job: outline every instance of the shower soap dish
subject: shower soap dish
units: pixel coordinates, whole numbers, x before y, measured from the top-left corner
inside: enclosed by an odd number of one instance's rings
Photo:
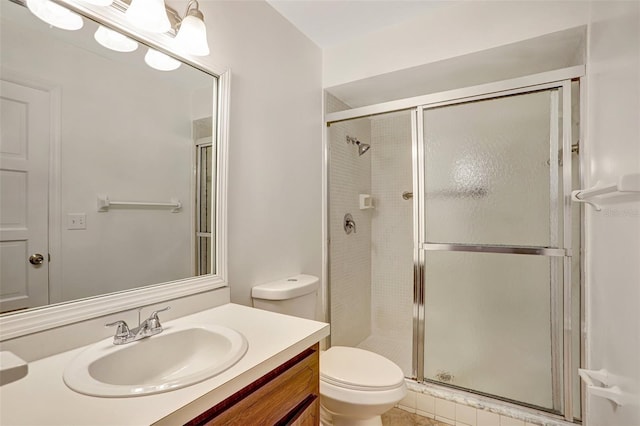
[[[359,194],[359,207],[361,210],[368,209],[372,209],[374,208],[373,201],[373,197],[369,194]]]

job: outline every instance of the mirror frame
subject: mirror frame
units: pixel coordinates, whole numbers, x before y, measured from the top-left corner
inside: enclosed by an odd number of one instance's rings
[[[215,234],[215,274],[150,285],[143,287],[42,307],[0,315],[0,341],[6,340],[94,318],[169,300],[214,290],[219,288],[228,287],[227,272],[227,191],[228,171],[227,167],[230,89],[231,72],[229,68],[214,65],[198,57],[181,54],[172,48],[172,37],[166,34],[154,34],[135,29],[125,20],[122,11],[126,9],[126,4],[119,0],[115,0],[111,7],[101,7],[75,0],[52,0],[79,14],[83,17],[114,29],[138,41],[175,58],[186,64],[215,77],[212,116],[216,118],[215,134],[216,146],[216,161]],[[26,7],[24,0],[8,0],[22,5]]]

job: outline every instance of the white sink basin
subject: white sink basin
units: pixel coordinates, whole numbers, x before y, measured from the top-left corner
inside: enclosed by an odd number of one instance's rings
[[[188,325],[167,326],[163,332],[157,335],[124,345],[114,345],[112,337],[99,342],[83,351],[66,366],[63,376],[65,384],[75,391],[88,395],[106,397],[130,397],[170,391],[194,384],[216,375],[228,369],[245,355],[248,345],[246,339],[243,335],[227,327],[215,325]]]

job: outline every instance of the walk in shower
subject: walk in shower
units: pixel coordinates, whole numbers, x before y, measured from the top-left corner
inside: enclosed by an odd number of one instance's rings
[[[569,78],[554,81],[500,82],[488,87],[477,87],[353,109],[327,94],[327,118],[329,237],[329,307],[332,330],[331,345],[357,346],[380,354],[400,365],[406,377],[426,385],[465,391],[549,413],[571,420],[580,417],[580,390],[576,372],[580,362],[580,211],[570,203],[571,190],[578,187],[578,82]],[[345,233],[344,215],[349,214],[357,232]],[[363,155],[353,148],[354,141],[371,146]]]

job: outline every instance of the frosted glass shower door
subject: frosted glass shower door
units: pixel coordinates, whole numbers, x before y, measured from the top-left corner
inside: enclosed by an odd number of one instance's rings
[[[560,413],[562,402],[562,320],[563,265],[566,252],[563,248],[563,196],[559,154],[562,146],[561,89],[553,89],[423,109],[423,192],[424,220],[422,252],[424,269],[424,379],[450,385]]]
[[[427,241],[446,243],[491,244],[534,246],[548,246],[558,231],[553,226],[551,203],[557,202],[557,191],[551,188],[551,175],[555,174],[557,188],[557,164],[554,172],[550,163],[550,150],[558,152],[557,90],[534,93],[467,103],[424,110],[424,120]],[[551,120],[551,108],[556,110],[555,124]],[[550,138],[553,126],[555,133],[554,138]]]

